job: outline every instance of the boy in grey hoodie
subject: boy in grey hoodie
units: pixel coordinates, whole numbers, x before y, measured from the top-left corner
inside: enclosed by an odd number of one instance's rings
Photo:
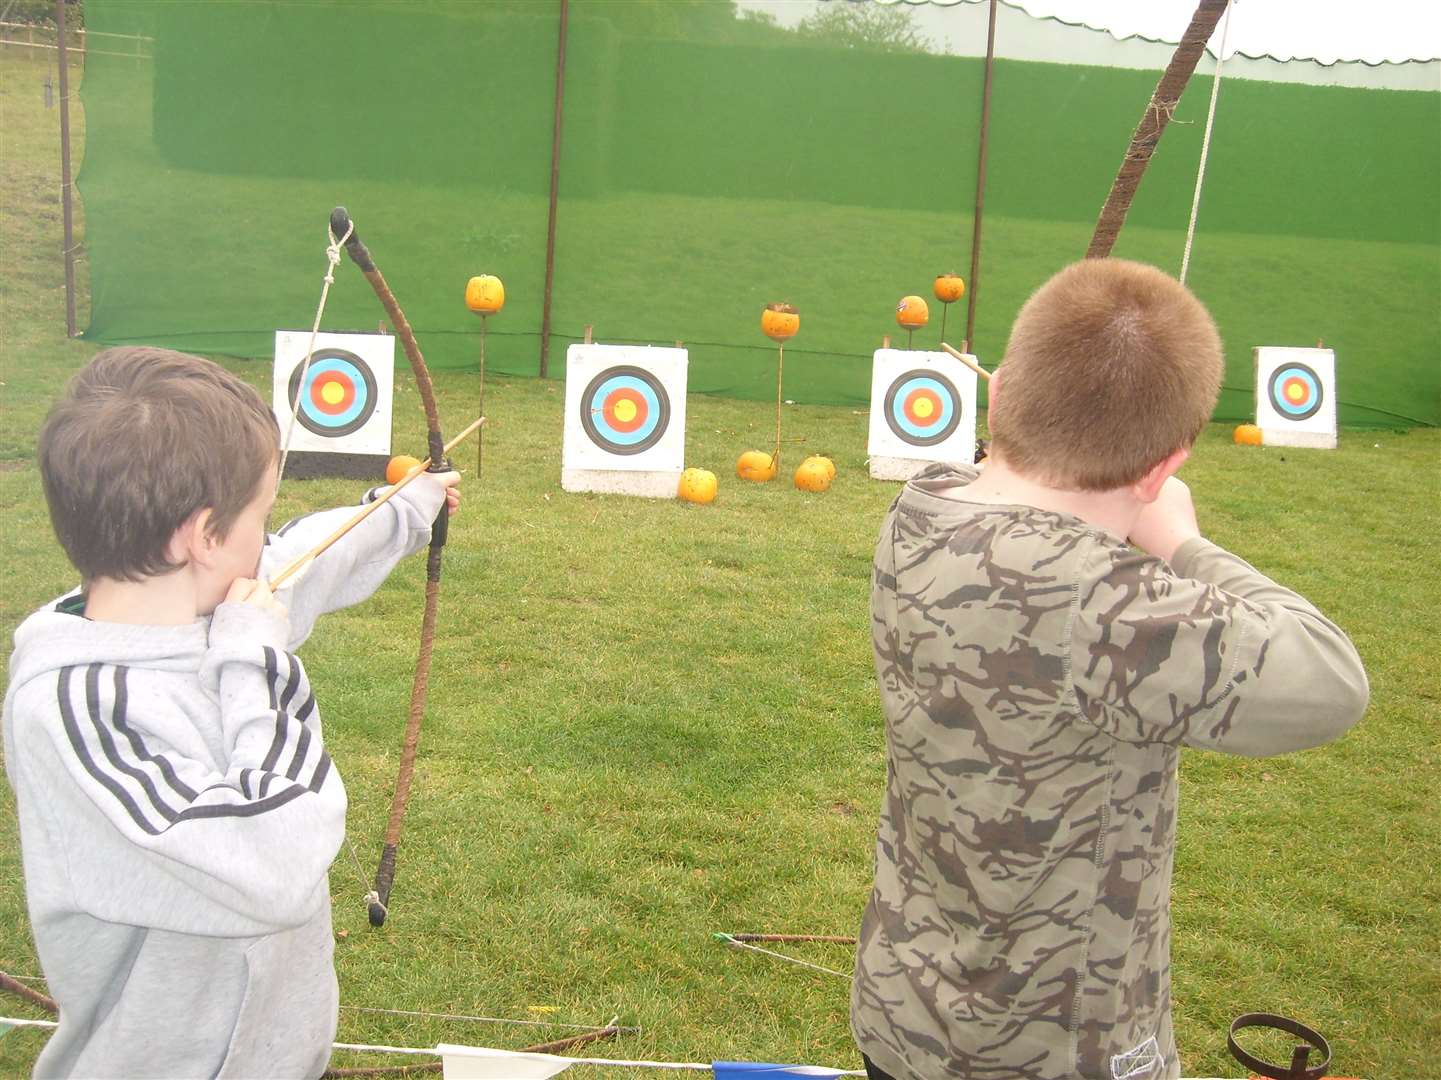
[[[334,530],[355,508],[313,514],[267,536],[277,482],[278,427],[271,411],[251,387],[208,360],[151,347],[104,350],[72,380],[38,439],[40,468],[54,529],[84,585],[29,616],[16,632],[3,718],[7,772],[17,801],[30,920],[40,961],[60,1011],[58,1029],[37,1060],[35,1076],[317,1076],[326,1067],[338,1016],[327,871],[344,837],[344,785],[322,742],[318,707],[296,650],[320,614],[367,598],[400,559],[426,545],[435,515],[458,506],[458,474],[423,475],[319,558],[299,580],[272,595],[265,578]]]

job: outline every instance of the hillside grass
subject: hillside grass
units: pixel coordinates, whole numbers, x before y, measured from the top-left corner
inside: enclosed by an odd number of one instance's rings
[[[855,1066],[844,980],[717,945],[714,930],[854,934],[870,881],[875,822],[884,780],[883,734],[869,650],[867,600],[873,535],[897,487],[866,478],[864,409],[796,405],[785,412],[786,454],[830,453],[840,476],[825,496],[735,480],[731,465],[742,449],[767,446],[774,415],[767,405],[694,394],[688,402],[687,461],[721,475],[714,506],[565,493],[559,488],[562,382],[500,377],[488,381],[484,476],[467,478],[464,509],[451,525],[428,711],[389,921],[380,931],[366,925],[362,879],[346,851],[331,871],[344,1041],[425,1046],[440,1040],[516,1047],[563,1033],[354,1011],[363,1007],[602,1024],[612,1016],[644,1030],[600,1049],[605,1055],[690,1061],[735,1057]],[[1175,1019],[1187,1076],[1236,1076],[1224,1032],[1237,1013],[1261,1009],[1296,1016],[1331,1039],[1337,1074],[1376,1077],[1429,1076],[1441,1054],[1441,818],[1441,687],[1435,658],[1441,583],[1434,543],[1441,504],[1441,431],[1343,432],[1336,452],[1241,448],[1212,425],[1185,470],[1207,534],[1314,601],[1352,634],[1373,682],[1367,719],[1333,746],[1257,761],[1185,753],[1173,906]],[[96,346],[64,338],[55,117],[40,101],[43,59],[0,55],[3,337],[0,341],[0,541],[7,559],[0,622],[7,636],[27,613],[75,583],[50,534],[34,458],[34,436],[48,404]],[[324,712],[329,745],[350,791],[349,835],[368,878],[374,871],[398,757],[419,622],[422,559],[401,567],[370,601],[324,620],[302,652]],[[0,970],[40,976],[26,919],[14,802],[6,788],[0,813]],[[275,520],[356,497],[360,484],[286,481]],[[476,408],[476,376],[447,370],[436,377],[445,427],[456,431]],[[409,374],[397,375],[395,447],[419,450],[424,426]],[[0,1040],[0,1076],[28,1072],[44,1035],[17,1030]],[[843,971],[851,962],[844,946],[796,945],[791,954]],[[269,364],[219,359],[261,389],[269,387]],[[6,999],[4,1013],[38,1017],[23,1001]],[[310,289],[295,298],[298,322],[314,299]]]

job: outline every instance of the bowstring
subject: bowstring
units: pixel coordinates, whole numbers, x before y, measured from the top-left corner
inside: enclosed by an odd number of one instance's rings
[[[327,265],[320,297],[301,368],[294,397],[290,402],[290,417],[282,447],[277,485],[283,480],[292,439],[298,416],[300,399],[305,387],[319,329],[327,302],[330,286],[334,284],[334,272],[341,260],[341,249],[353,233],[355,223],[351,220],[342,238],[338,239],[327,224],[328,244],[326,248]],[[379,903],[379,895],[369,888],[348,830],[344,836],[346,846],[365,892],[364,902],[368,905],[372,902]]]
[[[325,273],[319,302],[313,323],[294,397],[290,404],[290,418],[282,448],[278,481],[283,481],[289,451],[298,416],[300,399],[305,387],[319,329],[327,301],[330,287],[334,282],[334,272],[340,261],[340,250],[353,233],[355,223],[351,221],[343,237],[337,240],[333,231],[327,226],[328,245],[326,251],[328,265]]]

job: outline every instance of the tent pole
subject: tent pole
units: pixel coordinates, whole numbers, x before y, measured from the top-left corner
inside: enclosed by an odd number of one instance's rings
[[[983,208],[987,161],[990,105],[991,99],[997,5],[997,0],[990,0],[987,48],[984,71],[982,104],[969,281],[967,283],[969,292],[965,340],[968,348],[974,348],[974,331],[979,275]]]
[[[559,172],[563,118],[564,72],[567,37],[569,0],[560,0],[560,10],[556,68],[556,79],[546,252],[545,274],[539,366],[539,377],[548,378],[548,356],[550,333]]]

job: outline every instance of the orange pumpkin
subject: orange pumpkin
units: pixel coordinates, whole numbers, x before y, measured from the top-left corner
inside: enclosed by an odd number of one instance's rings
[[[965,290],[965,281],[953,272],[939,275],[935,278],[933,288],[935,297],[944,303],[954,302],[964,296]]]
[[[899,325],[909,330],[914,330],[924,327],[928,321],[929,315],[927,303],[921,296],[909,295],[901,298],[897,306],[897,313],[896,318]]]
[[[802,462],[802,466],[813,463],[819,463],[826,472],[829,480],[834,481],[836,474],[836,467],[830,458],[820,455],[812,455]]]
[[[465,291],[465,301],[468,308],[475,313],[485,315],[496,313],[503,307],[505,300],[505,291],[501,279],[492,275],[481,275],[470,278]]]
[[[412,456],[406,455],[398,455],[390,459],[386,467],[385,477],[388,484],[397,484],[408,475],[410,471],[421,464],[420,460]]]
[[[828,490],[832,481],[832,472],[827,467],[825,459],[811,458],[802,462],[797,468],[794,474],[794,483],[797,489],[818,493]]]
[[[703,505],[713,502],[716,496],[718,487],[717,478],[713,472],[697,468],[687,468],[682,473],[678,488],[678,497],[682,500]]]
[[[1239,445],[1248,445],[1259,446],[1263,444],[1263,435],[1261,429],[1256,424],[1240,424],[1233,431],[1233,441]]]
[[[758,482],[769,481],[776,476],[777,466],[770,454],[760,451],[751,450],[743,453],[737,461],[737,476],[742,479]]]
[[[773,340],[782,343],[795,335],[799,327],[799,315],[797,309],[788,304],[773,303],[768,305],[762,313],[761,322],[762,331]]]

